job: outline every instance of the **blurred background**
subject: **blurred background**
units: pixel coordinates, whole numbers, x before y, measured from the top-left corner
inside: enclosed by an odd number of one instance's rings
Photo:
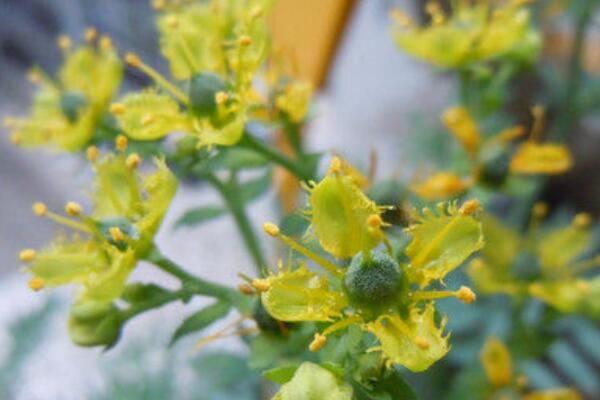
[[[81,172],[81,160],[42,151],[24,151],[11,145],[4,131],[0,139],[0,399],[135,399],[247,399],[259,383],[239,355],[243,348],[234,339],[217,343],[201,356],[191,351],[194,342],[182,340],[174,349],[166,349],[169,334],[180,321],[184,306],[172,305],[140,317],[128,325],[124,341],[108,353],[75,347],[69,342],[64,319],[68,307],[64,300],[72,295],[68,290],[35,294],[27,288],[28,276],[19,272],[18,252],[22,247],[40,247],[52,236],[54,225],[33,218],[30,204],[41,199],[56,210],[69,200],[84,200],[82,188],[90,177]],[[315,115],[306,132],[309,148],[341,153],[360,166],[367,167],[371,150],[378,156],[378,177],[411,176],[415,161],[406,157],[406,140],[416,123],[436,125],[443,109],[452,101],[454,81],[399,52],[390,38],[388,11],[395,6],[414,11],[419,2],[408,0],[351,1],[347,0],[283,0],[272,21],[277,41],[295,54],[304,76],[321,85],[316,100]],[[152,11],[148,0],[0,0],[0,116],[27,113],[32,88],[24,76],[34,63],[53,73],[62,59],[54,40],[61,33],[78,39],[88,25],[110,35],[121,54],[132,49],[145,60],[163,70],[166,66],[158,51]],[[233,223],[225,217],[193,229],[173,231],[173,220],[190,206],[217,200],[213,193],[181,188],[157,239],[165,253],[201,275],[224,282],[237,282],[235,272],[252,270]],[[547,196],[551,201],[569,202],[573,207],[596,212],[600,209],[600,119],[587,118],[570,139],[578,161],[574,172],[553,182]],[[568,51],[570,26],[560,21],[546,29],[550,45],[544,50],[553,62],[559,62]],[[256,225],[273,215],[274,193],[252,205],[251,216]],[[600,70],[600,47],[586,49],[586,68],[592,72]],[[125,86],[134,87],[144,83],[142,76],[128,73]],[[134,272],[145,279],[167,279],[141,267]],[[599,381],[592,376],[591,393],[600,393]],[[214,374],[221,367],[232,371],[229,376]],[[228,351],[227,355],[213,358],[216,351]]]

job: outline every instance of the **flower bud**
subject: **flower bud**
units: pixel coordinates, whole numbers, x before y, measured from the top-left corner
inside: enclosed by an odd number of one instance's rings
[[[70,338],[75,344],[86,347],[97,346],[105,346],[108,348],[113,346],[119,338],[121,329],[121,321],[118,309],[114,304],[110,303],[95,301],[84,301],[74,304],[71,310],[68,326]]]
[[[217,93],[223,93],[227,91],[227,88],[222,78],[215,74],[209,73],[200,73],[191,78],[188,93],[190,101],[190,107],[193,113],[199,117],[205,117],[213,113],[217,108]]]

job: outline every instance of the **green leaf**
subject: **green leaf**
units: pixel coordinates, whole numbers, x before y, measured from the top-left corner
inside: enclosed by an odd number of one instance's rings
[[[260,168],[268,165],[268,160],[259,154],[251,150],[237,147],[229,147],[221,149],[218,155],[209,160],[211,167],[215,170],[234,170]]]
[[[224,317],[228,314],[230,307],[229,303],[221,302],[217,302],[206,307],[186,318],[182,324],[176,330],[170,342],[171,345],[184,336],[204,329],[215,321]]]
[[[256,179],[250,180],[241,184],[239,191],[239,195],[244,203],[249,202],[256,199],[268,190],[269,190],[272,185],[272,176],[270,168],[267,172],[260,177]]]
[[[166,289],[154,284],[134,283],[126,286],[122,295],[121,294],[121,298],[125,301],[131,304],[134,303],[138,303],[150,301],[155,298],[164,296],[165,294],[169,293]]]
[[[402,376],[396,369],[391,369],[386,371],[382,377],[375,383],[375,388],[384,391],[390,395],[392,399],[411,400],[416,400],[417,396],[415,392]]]
[[[335,374],[324,368],[316,364],[309,362],[304,362],[297,370],[291,380],[283,385],[273,400],[320,400],[324,399],[333,400],[351,400],[353,391],[351,386],[337,378]]]
[[[282,385],[290,381],[293,377],[295,373],[299,366],[297,365],[291,365],[289,366],[284,366],[271,369],[267,370],[262,373],[263,377],[271,381]]]
[[[187,210],[175,223],[174,230],[182,227],[188,227],[195,226],[204,222],[214,219],[223,215],[227,212],[224,208],[216,206],[206,206],[202,207],[198,207]]]

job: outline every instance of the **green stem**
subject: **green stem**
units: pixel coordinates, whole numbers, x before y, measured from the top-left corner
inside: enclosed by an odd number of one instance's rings
[[[579,91],[581,87],[582,77],[582,57],[588,29],[592,19],[594,9],[597,5],[597,1],[587,1],[580,11],[578,9],[578,14],[574,21],[575,27],[575,35],[574,42],[567,69],[566,78],[566,85],[562,103],[560,109],[561,113],[551,136],[553,140],[565,140],[578,117],[580,113],[578,108],[577,97]]]
[[[152,299],[147,301],[128,308],[128,309],[121,311],[121,320],[126,321],[140,314],[149,310],[157,308],[172,302],[180,300],[184,301],[190,297],[190,293],[186,290],[182,289],[175,292],[165,292],[162,296],[158,296]]]
[[[260,140],[253,137],[250,133],[246,132],[239,144],[260,154],[274,163],[284,168],[293,174],[299,179],[303,181],[307,181],[313,178],[310,174],[306,172],[300,163],[285,156]]]
[[[183,286],[182,291],[189,297],[190,294],[209,296],[230,302],[237,301],[241,294],[235,290],[225,286],[202,279],[189,273],[174,262],[166,257],[154,246],[148,253],[146,259],[164,271],[174,276],[180,280]]]
[[[205,177],[217,190],[221,195],[236,223],[245,245],[253,260],[258,274],[267,265],[266,261],[256,235],[247,214],[244,203],[239,193],[239,187],[236,180],[232,179],[229,184],[225,184],[218,179],[214,174],[206,174]]]

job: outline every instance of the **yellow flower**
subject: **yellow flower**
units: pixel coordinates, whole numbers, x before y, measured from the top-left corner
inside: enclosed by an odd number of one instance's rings
[[[501,341],[492,337],[488,338],[480,355],[480,359],[488,379],[493,386],[504,386],[511,383],[513,374],[511,357],[507,348]]]
[[[473,2],[465,0],[453,2],[454,8],[451,15],[446,15],[437,2],[430,2],[427,8],[432,20],[431,25],[424,27],[416,26],[409,18],[398,12],[394,14],[397,23],[394,35],[397,45],[408,53],[440,67],[449,68],[461,68],[477,62],[487,61],[505,56],[516,55],[531,59],[537,54],[540,40],[538,35],[531,26],[529,12],[525,7],[526,2],[515,0],[507,0],[494,5],[488,2]]]
[[[127,54],[126,60],[130,66],[137,68],[152,78],[164,93],[152,90],[130,95],[113,105],[113,112],[127,135],[139,140],[156,140],[176,131],[180,131],[196,136],[200,146],[232,146],[242,138],[251,113],[256,108],[264,107],[253,88],[255,76],[266,59],[270,46],[266,17],[270,0],[224,0],[216,2],[175,3],[159,7],[158,25],[161,50],[169,62],[172,76],[183,84],[174,84],[134,54]],[[294,116],[300,115],[302,106],[299,94],[294,94]],[[180,86],[187,87],[187,92],[181,91]]]
[[[510,164],[510,170],[512,173],[525,174],[546,174],[550,175],[561,174],[571,169],[573,162],[572,156],[566,146],[557,144],[542,144],[527,142],[519,146],[518,150],[513,157]]]
[[[276,106],[281,110],[286,113],[289,119],[294,123],[298,123],[305,119],[309,109],[311,96],[313,91],[313,88],[311,84],[307,82],[292,82],[291,84],[287,85],[283,93],[276,98]]]
[[[514,378],[511,355],[506,345],[497,338],[491,337],[487,339],[480,355],[480,360],[484,368],[490,386],[488,391],[490,398],[500,398],[507,393],[513,394],[515,398],[526,400],[579,400],[582,398],[577,391],[567,388],[559,388],[542,391],[529,391],[526,386],[527,377],[522,374]]]
[[[468,153],[473,156],[478,150],[480,142],[480,135],[478,127],[468,111],[465,107],[454,107],[449,109],[443,114],[442,119],[448,129],[463,146]]]
[[[448,172],[438,172],[424,181],[411,185],[410,189],[422,198],[431,200],[452,198],[459,195],[469,188],[470,183],[453,174]]]
[[[161,159],[156,161],[157,171],[147,176],[141,176],[135,170],[127,168],[125,154],[116,156],[110,156],[95,164],[96,176],[92,198],[94,205],[93,211],[88,215],[81,210],[70,218],[50,212],[46,207],[41,215],[78,232],[70,238],[59,236],[51,245],[35,253],[35,257],[24,257],[23,261],[28,263],[28,269],[46,288],[73,283],[82,287],[78,299],[89,301],[110,302],[121,295],[128,277],[139,259],[143,257],[148,250],[172,199],[176,189],[176,180]]]
[[[391,249],[383,231],[377,231],[377,238],[388,245],[388,253],[373,249],[377,242],[365,244],[364,235],[372,227],[381,228],[381,219],[377,212],[378,206],[371,202],[341,171],[339,160],[334,160],[330,174],[312,189],[311,196],[317,195],[317,199],[311,199],[313,228],[324,249],[333,256],[354,255],[348,266],[343,268],[283,234],[276,226],[270,223],[264,224],[265,231],[320,266],[327,274],[308,270],[301,261],[296,269],[290,266],[264,278],[253,281],[255,288],[261,292],[262,303],[271,316],[282,321],[317,321],[330,322],[329,326],[316,336],[310,347],[314,352],[327,345],[327,336],[353,325],[375,335],[379,343],[371,350],[381,352],[388,365],[400,364],[414,371],[423,371],[448,352],[448,337],[444,334],[445,318],[439,324],[435,322],[433,300],[448,297],[455,297],[469,304],[475,299],[474,293],[464,286],[455,291],[416,290],[415,285],[423,287],[434,281],[440,281],[482,245],[481,229],[474,216],[479,207],[476,201],[468,201],[459,209],[454,205],[440,205],[437,214],[426,209],[417,223],[408,229],[413,239],[405,254],[410,264],[400,265],[390,253]],[[315,223],[324,223],[323,230],[316,230]],[[340,246],[338,240],[355,241]]]
[[[75,50],[65,49],[65,61],[58,73],[57,79],[53,80],[40,70],[33,70],[30,75],[35,83],[41,85],[35,97],[29,117],[16,119],[9,118],[6,125],[13,130],[12,137],[15,143],[27,147],[35,147],[47,144],[65,151],[77,151],[86,145],[93,137],[100,121],[104,115],[111,99],[118,89],[122,75],[122,67],[112,46],[95,46],[87,44]]]

